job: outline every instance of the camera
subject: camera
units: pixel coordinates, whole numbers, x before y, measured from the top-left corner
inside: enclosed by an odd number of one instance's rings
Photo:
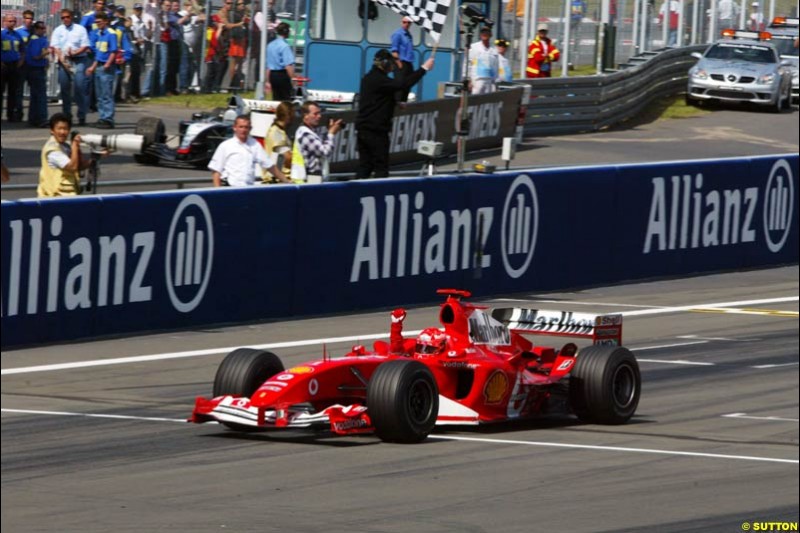
[[[128,154],[133,155],[140,154],[144,148],[145,143],[144,136],[135,134],[115,134],[111,135],[95,134],[83,134],[81,137],[82,142],[88,145],[94,151],[99,151],[105,149],[122,154]]]
[[[469,5],[465,5],[461,7],[463,16],[469,19],[470,22],[475,25],[482,23],[485,26],[490,28],[494,25],[494,21],[490,19],[481,11],[473,6]]]
[[[435,158],[441,156],[443,149],[443,143],[434,141],[420,140],[417,147],[417,153],[431,158]]]

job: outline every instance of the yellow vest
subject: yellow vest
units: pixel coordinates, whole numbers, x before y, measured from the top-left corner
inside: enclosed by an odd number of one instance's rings
[[[37,192],[38,197],[74,196],[80,193],[79,179],[80,179],[78,170],[66,170],[50,167],[47,158],[50,153],[56,151],[61,151],[61,147],[52,135],[43,147],[41,154],[41,167]]]

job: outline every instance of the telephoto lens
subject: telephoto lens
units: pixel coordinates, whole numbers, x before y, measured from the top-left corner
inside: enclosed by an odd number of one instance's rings
[[[96,134],[83,134],[81,137],[83,143],[87,144],[94,150],[99,150],[106,149],[121,154],[135,155],[141,153],[144,148],[144,136],[135,134],[114,134],[110,135]]]

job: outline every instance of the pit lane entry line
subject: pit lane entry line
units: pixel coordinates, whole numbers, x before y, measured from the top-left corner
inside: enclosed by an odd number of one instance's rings
[[[0,372],[1,376],[27,373],[132,363],[200,356],[229,352],[239,347],[239,346],[190,351],[127,357],[27,367],[3,369]],[[700,308],[717,308],[747,305],[754,305],[800,301],[800,296],[788,297],[692,305],[673,307],[661,307],[633,311],[621,312],[622,316],[637,316],[683,312],[690,312]],[[381,333],[321,339],[282,342],[251,346],[252,348],[266,350],[345,342],[357,342],[368,340],[387,338],[388,333]],[[421,330],[403,332],[406,335],[418,335]],[[659,348],[679,346],[692,343],[659,346]],[[647,348],[632,348],[640,351]]]
[[[799,464],[799,460],[739,455],[717,454],[711,453],[656,449],[619,447],[614,446],[591,445],[502,439],[495,439],[433,434],[428,436],[429,439],[447,440],[480,443],[518,445],[579,449],[601,451],[612,451],[634,453],[659,454],[664,455],[763,462],[793,464]],[[30,414],[52,416],[71,416],[93,418],[151,421],[152,422],[176,422],[187,423],[186,419],[178,419],[116,415],[64,412],[55,412],[1,408],[0,412],[18,414]]]

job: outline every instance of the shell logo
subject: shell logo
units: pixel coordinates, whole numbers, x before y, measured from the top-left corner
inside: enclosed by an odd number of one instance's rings
[[[505,373],[499,370],[497,370],[487,381],[484,390],[485,403],[490,404],[495,404],[501,402],[505,395],[508,388],[508,379]]]
[[[286,371],[292,374],[305,374],[312,373],[316,370],[312,367],[308,366],[297,366],[299,367],[294,367]]]

